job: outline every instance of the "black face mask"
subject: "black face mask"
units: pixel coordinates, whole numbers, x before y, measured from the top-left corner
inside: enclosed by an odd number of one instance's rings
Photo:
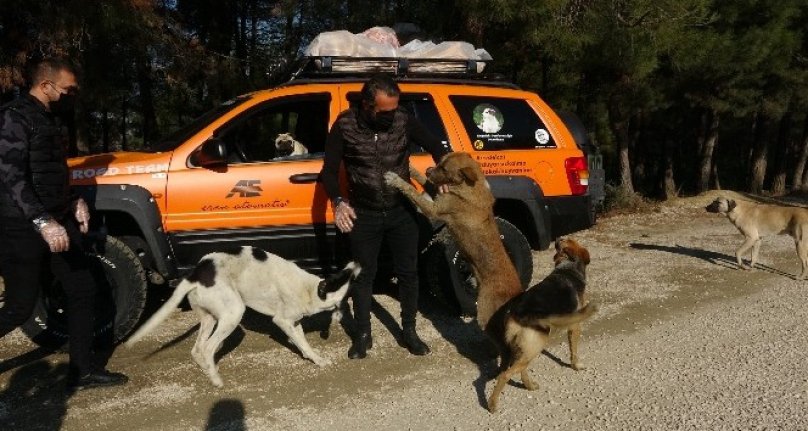
[[[380,131],[385,131],[390,129],[394,121],[395,111],[385,111],[376,113],[374,121],[376,129]]]
[[[51,112],[55,115],[66,117],[72,115],[75,110],[76,94],[64,93],[60,95],[58,100],[49,102],[49,108]]]

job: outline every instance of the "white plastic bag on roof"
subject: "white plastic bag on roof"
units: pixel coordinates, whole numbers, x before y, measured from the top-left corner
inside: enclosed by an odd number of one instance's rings
[[[381,43],[377,42],[372,39],[361,34],[354,34],[344,30],[325,32],[319,34],[309,45],[305,50],[304,55],[309,56],[334,56],[357,57],[396,57],[397,40],[395,46],[388,43]],[[373,34],[378,36],[378,32]]]
[[[372,27],[372,28],[365,30],[362,35],[373,41],[378,43],[383,44],[389,45],[395,48],[399,48],[400,45],[397,37],[395,32],[392,28],[388,27]]]
[[[304,56],[377,57],[422,59],[433,60],[444,59],[451,61],[444,62],[430,62],[430,64],[420,64],[411,69],[422,71],[446,71],[459,66],[455,64],[450,64],[452,60],[492,60],[488,52],[482,48],[476,49],[471,43],[460,41],[449,41],[436,44],[430,41],[423,41],[415,39],[401,47],[394,30],[388,27],[373,27],[359,34],[354,34],[344,30],[325,32],[318,35],[309,45],[304,52]],[[477,66],[477,71],[481,73],[485,65],[481,61]]]

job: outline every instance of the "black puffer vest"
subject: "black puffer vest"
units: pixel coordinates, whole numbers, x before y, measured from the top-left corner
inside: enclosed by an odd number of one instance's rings
[[[386,171],[393,171],[409,182],[409,151],[406,128],[408,115],[400,109],[395,114],[393,123],[388,131],[376,132],[363,121],[356,109],[344,111],[337,120],[337,124],[341,129],[344,141],[343,159],[347,173],[351,205],[361,208],[380,210],[386,210],[402,204],[404,198],[399,191],[386,185],[383,176]]]
[[[18,113],[25,118],[25,127],[30,130],[28,146],[29,150],[29,159],[26,174],[46,211],[55,217],[60,218],[68,212],[70,202],[69,181],[69,175],[66,161],[67,153],[67,140],[63,133],[59,122],[54,115],[46,111],[42,105],[30,95],[26,95],[11,102],[0,109],[10,109]],[[0,194],[0,216],[18,218],[23,216],[16,204],[6,194]]]

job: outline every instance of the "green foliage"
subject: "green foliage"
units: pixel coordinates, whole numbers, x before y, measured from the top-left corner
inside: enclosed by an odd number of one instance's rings
[[[707,132],[704,119],[713,115],[720,120],[713,162],[724,185],[744,185],[757,139],[776,141],[776,126],[764,131],[759,124],[775,125],[787,114],[797,123],[775,145],[797,145],[805,134],[803,120],[808,109],[808,2],[797,0],[470,0],[448,2],[436,0],[117,0],[98,2],[75,0],[0,0],[0,90],[5,101],[23,83],[22,70],[27,60],[46,55],[67,55],[80,64],[82,87],[79,138],[90,151],[140,148],[151,144],[216,105],[239,94],[283,83],[303,49],[319,32],[340,29],[358,32],[373,26],[412,22],[424,30],[417,37],[441,40],[465,40],[488,50],[496,60],[491,67],[526,89],[536,91],[555,108],[576,111],[590,130],[591,138],[600,145],[609,180],[618,181],[621,171],[630,170],[635,189],[649,195],[659,193],[663,169],[672,160],[676,186],[686,192],[695,190]],[[617,161],[620,147],[629,149],[631,166],[623,166]],[[780,154],[796,154],[798,147],[785,152],[773,147]],[[786,156],[787,167],[796,164]]]

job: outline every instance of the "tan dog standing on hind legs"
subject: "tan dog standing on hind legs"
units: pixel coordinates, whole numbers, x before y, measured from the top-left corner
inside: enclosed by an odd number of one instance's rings
[[[455,152],[447,154],[429,173],[428,179],[415,169],[410,169],[410,176],[422,185],[428,181],[439,187],[449,189],[432,199],[427,193],[420,193],[409,183],[393,172],[385,173],[386,184],[397,188],[429,218],[444,221],[461,251],[469,261],[478,284],[477,319],[480,326],[485,328],[489,319],[503,304],[523,290],[515,268],[502,243],[493,213],[494,199],[480,166],[468,153]]]
[[[324,311],[332,311],[332,325],[341,315],[339,307],[348,291],[350,283],[360,272],[359,266],[352,262],[339,272],[324,280],[303,270],[294,263],[255,247],[242,247],[230,251],[209,253],[203,257],[189,276],[177,285],[173,294],[160,309],[129,338],[125,345],[130,347],[166,319],[177,307],[186,295],[193,309],[200,317],[199,334],[191,353],[194,360],[207,374],[215,387],[223,386],[214,357],[224,341],[239,324],[247,307],[271,317],[273,322],[289,337],[289,341],[300,350],[301,354],[319,366],[331,364],[329,360],[321,357],[307,342],[300,321],[304,317]]]
[[[782,234],[788,234],[794,239],[797,253],[801,263],[801,271],[798,278],[805,279],[808,274],[808,209],[799,207],[756,204],[751,202],[740,201],[719,197],[704,209],[709,212],[725,214],[732,223],[744,236],[745,240],[736,251],[736,258],[739,268],[744,269],[753,268],[757,263],[762,236]],[[749,268],[744,266],[742,257],[751,247],[751,258]]]

